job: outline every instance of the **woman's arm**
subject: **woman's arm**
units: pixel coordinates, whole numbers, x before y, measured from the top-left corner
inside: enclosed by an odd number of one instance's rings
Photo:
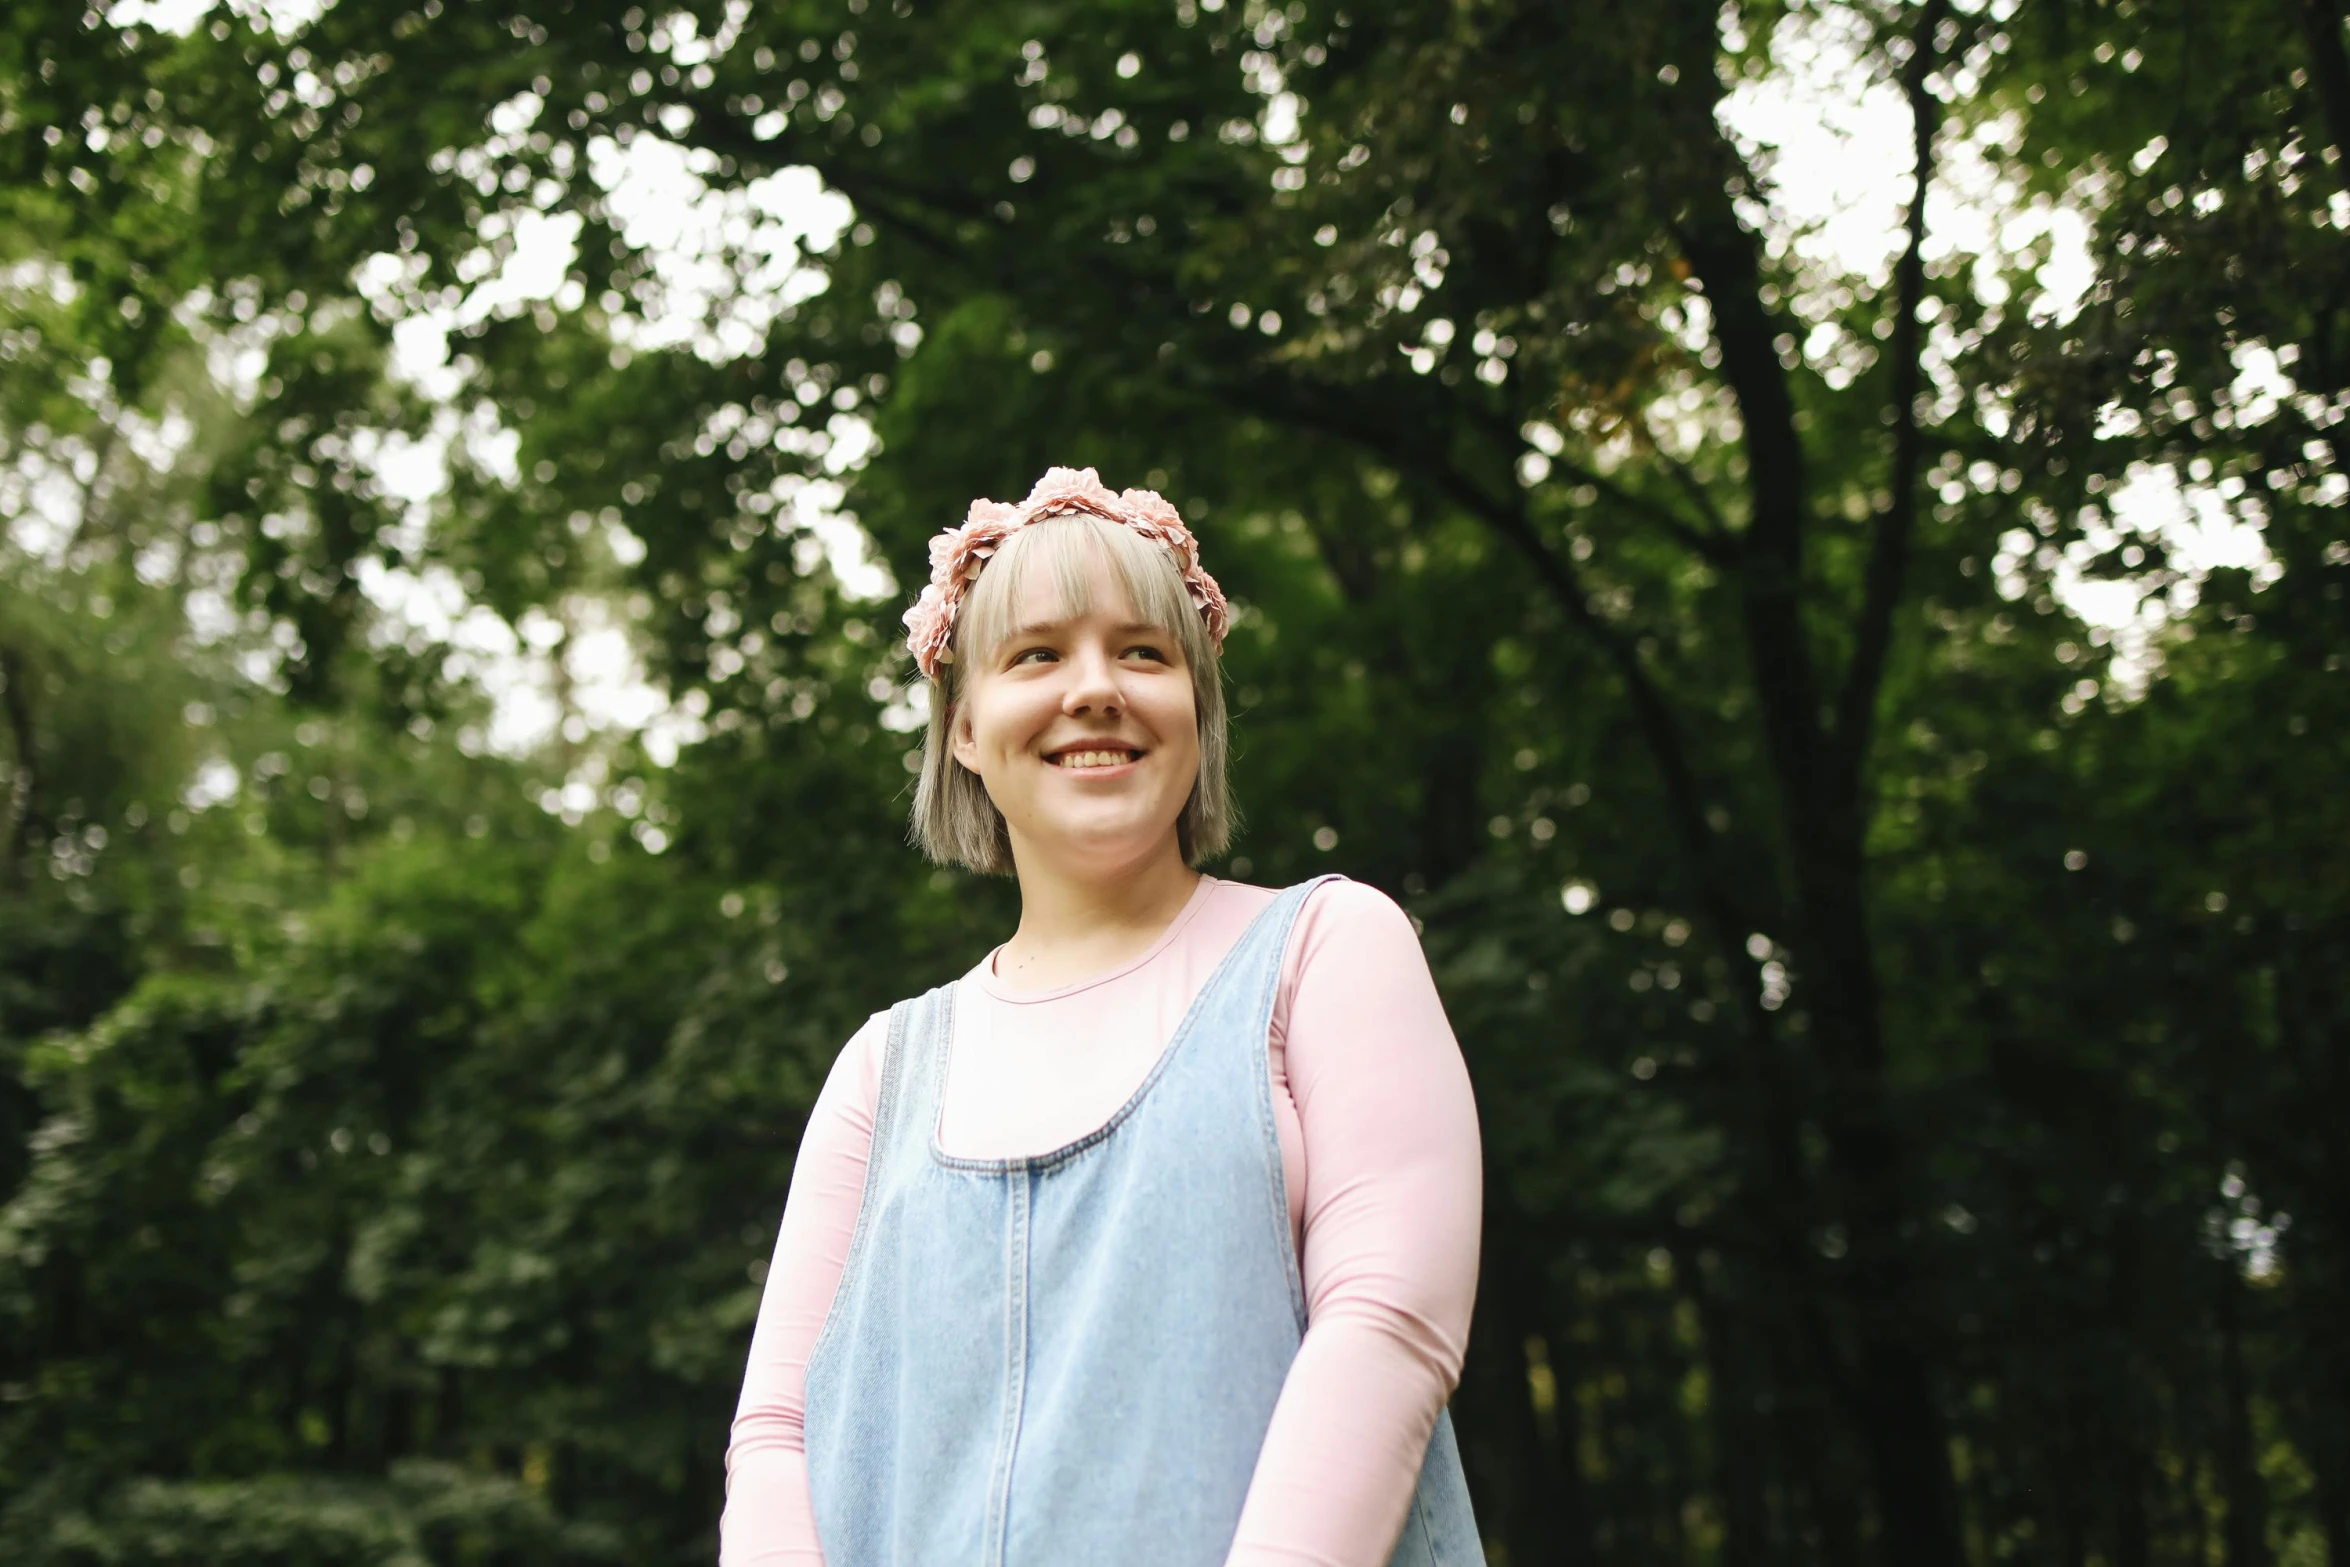
[[[1481,1216],[1481,1162],[1476,1112],[1467,1073],[1408,917],[1382,893],[1355,883],[1333,883],[1311,895],[1289,957],[1294,980],[1283,1041],[1289,1088],[1299,1114],[1305,1147],[1306,1189],[1302,1262],[1310,1322],[1264,1441],[1229,1562],[1230,1567],[1385,1567],[1400,1533],[1435,1421],[1459,1376],[1475,1290]]]
[[[805,1366],[840,1283],[857,1221],[871,1142],[886,1022],[884,1013],[868,1021],[838,1056],[815,1103],[796,1158],[775,1252],[769,1268],[726,1458],[727,1499],[720,1526],[720,1567],[823,1567],[812,1511],[804,1449]]]

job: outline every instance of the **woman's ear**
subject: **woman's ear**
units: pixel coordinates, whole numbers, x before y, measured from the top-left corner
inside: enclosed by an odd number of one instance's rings
[[[950,754],[954,760],[976,775],[979,770],[976,764],[978,752],[970,718],[968,703],[957,701],[952,706],[947,727]]]

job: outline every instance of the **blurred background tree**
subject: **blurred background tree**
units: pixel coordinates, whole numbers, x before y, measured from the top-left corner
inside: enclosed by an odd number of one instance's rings
[[[1064,462],[1175,498],[1243,610],[1228,650],[1249,826],[1222,873],[1272,884],[1340,868],[1414,910],[1480,1089],[1490,1162],[1485,1274],[1458,1419],[1496,1563],[2350,1563],[2350,1097],[2345,535],[2350,79],[2337,0],[1338,6],[1258,0],[240,5],[18,3],[0,41],[0,1554],[28,1563],[710,1560],[725,1426],[798,1132],[831,1055],[869,1010],[957,972],[1009,928],[1010,888],[927,871],[901,843],[919,693],[893,632],[929,533]],[[1861,233],[1802,201],[1869,169]]]

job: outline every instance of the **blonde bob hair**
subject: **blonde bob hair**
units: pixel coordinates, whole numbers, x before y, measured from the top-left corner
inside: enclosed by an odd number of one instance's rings
[[[972,583],[956,616],[951,653],[933,684],[909,836],[931,861],[988,874],[1010,874],[1014,868],[1008,827],[979,777],[953,757],[950,736],[968,681],[1012,631],[1022,588],[1033,570],[1050,571],[1063,617],[1091,613],[1095,562],[1104,566],[1140,619],[1173,635],[1193,682],[1200,770],[1176,826],[1185,861],[1196,866],[1225,850],[1237,820],[1227,778],[1228,736],[1219,655],[1170,550],[1125,526],[1089,513],[1074,512],[1039,520],[1012,533]]]

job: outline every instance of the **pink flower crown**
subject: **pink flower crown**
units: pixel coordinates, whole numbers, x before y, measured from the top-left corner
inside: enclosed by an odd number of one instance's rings
[[[964,597],[986,563],[1018,529],[1051,516],[1085,512],[1125,526],[1170,550],[1213,644],[1220,650],[1231,620],[1228,604],[1216,581],[1200,566],[1197,542],[1173,506],[1155,491],[1130,489],[1115,495],[1102,484],[1095,469],[1050,468],[1024,501],[1016,506],[984,499],[973,500],[964,524],[944,530],[930,541],[931,580],[903,617],[908,633],[907,644],[924,676],[936,680],[942,665],[951,661],[954,625]]]

